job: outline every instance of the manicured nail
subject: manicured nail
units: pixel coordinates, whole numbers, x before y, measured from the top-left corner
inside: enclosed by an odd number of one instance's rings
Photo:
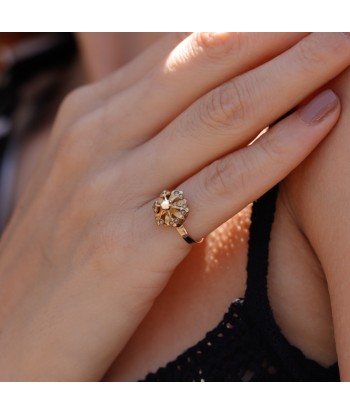
[[[308,124],[315,124],[321,121],[339,105],[339,99],[335,93],[329,89],[322,92],[314,98],[304,107],[300,111],[300,116],[302,120]]]

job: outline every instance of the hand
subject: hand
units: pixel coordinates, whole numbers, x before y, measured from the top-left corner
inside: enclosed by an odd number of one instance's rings
[[[185,225],[193,239],[198,240],[212,231],[284,177],[302,161],[327,134],[336,122],[340,111],[339,101],[331,91],[323,92],[304,108],[280,122],[252,144],[247,146],[258,133],[346,68],[350,62],[350,38],[342,34],[191,34],[175,47],[177,40],[175,34],[166,38],[130,65],[100,82],[78,89],[67,97],[57,116],[48,145],[36,172],[21,199],[0,243],[0,325],[0,380],[97,380],[101,378],[144,317],[176,267],[192,249],[174,229],[156,226],[152,205],[162,190],[176,188],[183,190],[191,211]]]

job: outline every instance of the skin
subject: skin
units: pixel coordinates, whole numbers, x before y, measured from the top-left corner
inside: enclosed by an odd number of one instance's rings
[[[350,362],[348,350],[350,345],[349,326],[349,303],[350,295],[348,279],[349,262],[347,252],[349,244],[348,214],[347,203],[349,199],[349,192],[346,179],[349,174],[348,154],[349,150],[349,109],[350,97],[349,93],[350,73],[348,69],[338,78],[331,85],[341,98],[343,111],[341,120],[335,129],[316,151],[300,165],[287,180],[289,194],[288,195],[289,204],[296,226],[299,231],[299,238],[307,242],[313,248],[309,255],[310,261],[314,263],[313,270],[322,282],[324,292],[329,291],[328,302],[331,306],[331,311],[333,318],[335,340],[340,369],[341,379],[345,381],[350,381]],[[290,324],[291,318],[287,318],[288,308],[280,315],[282,319]],[[336,361],[335,351],[333,347],[331,354],[329,349],[329,361]],[[276,300],[276,307],[280,305]],[[330,334],[326,337],[331,340]],[[314,191],[310,191],[314,185]]]
[[[220,195],[222,203],[214,220],[212,207],[207,213],[202,207],[203,201],[196,206],[196,198],[191,199],[191,205],[198,214],[196,220],[187,221],[190,234],[196,239],[208,233],[205,243],[190,248],[173,232],[155,233],[151,252],[157,252],[163,246],[169,247],[169,252],[165,253],[167,266],[171,260],[170,269],[154,269],[141,280],[143,284],[132,292],[122,279],[115,278],[116,263],[99,251],[99,256],[92,255],[93,261],[81,262],[80,256],[73,258],[78,265],[76,275],[69,280],[61,278],[66,271],[57,266],[70,255],[64,252],[65,244],[57,238],[55,251],[41,251],[42,257],[37,255],[38,247],[24,251],[26,243],[23,233],[32,234],[33,213],[39,217],[44,207],[46,212],[60,202],[47,188],[43,195],[40,189],[43,184],[41,177],[51,177],[51,182],[64,187],[67,182],[67,169],[76,168],[76,162],[90,157],[90,150],[84,143],[94,144],[92,137],[97,133],[94,124],[81,124],[74,130],[73,142],[70,124],[73,118],[81,115],[82,110],[77,103],[82,101],[83,95],[73,95],[61,110],[54,126],[51,142],[46,154],[50,167],[43,162],[35,177],[23,191],[23,197],[19,200],[17,212],[6,233],[1,248],[1,265],[2,285],[13,294],[2,302],[1,320],[4,330],[0,343],[3,358],[1,362],[3,378],[28,379],[74,379],[135,380],[161,365],[198,340],[221,319],[223,313],[232,299],[244,293],[246,248],[250,211],[248,202],[267,189],[274,180],[279,181],[311,151],[329,131],[339,115],[339,109],[335,111],[316,127],[304,124],[295,116],[286,120],[271,130],[270,136],[288,136],[291,141],[275,141],[274,151],[278,151],[279,158],[274,157],[274,170],[278,169],[279,173],[255,185],[258,170],[267,172],[272,159],[262,158],[251,175],[251,187],[246,195],[233,179],[226,187],[237,188],[238,202],[222,197],[220,183],[215,180],[215,169],[204,169],[202,174],[192,176],[188,170],[188,180],[181,186],[187,194],[194,194],[194,186],[199,186],[206,192],[204,200],[216,200]],[[277,206],[277,215],[272,234],[271,261],[269,277],[271,298],[276,317],[287,336],[294,342],[311,357],[326,365],[334,361],[334,345],[328,295],[325,282],[317,267],[317,262],[308,249],[307,241],[299,226],[298,218],[302,215],[304,202],[300,201],[299,208],[291,207],[289,200],[294,200],[292,190],[298,188],[296,179],[299,175],[293,173],[283,183]],[[190,107],[188,118],[171,124],[161,133],[159,143],[166,142],[167,138],[176,134],[179,140],[188,133],[187,138],[199,136],[209,146],[205,149],[214,159],[226,152],[235,150],[234,154],[243,154],[236,150],[243,145],[242,141],[226,148],[210,147],[211,137],[227,137],[239,131],[238,137],[251,135],[258,127],[253,125],[251,120],[243,125],[217,123],[218,119],[206,119],[201,117],[201,123],[192,122],[190,131],[186,119],[196,120],[196,115],[202,107]],[[310,55],[315,59],[306,63],[319,69],[321,63],[332,61],[333,69],[325,68],[315,82],[315,75],[302,84],[288,104],[278,102],[283,115],[283,105],[295,105],[327,81],[346,68],[349,63],[350,57],[340,55],[349,40],[343,35],[331,35],[329,40],[325,37],[318,41],[312,39],[311,47],[322,47],[322,53]],[[74,231],[75,221],[85,219],[78,216],[71,216],[81,205],[82,197],[88,207],[93,193],[80,193],[79,186],[76,190],[79,197],[74,199],[77,205],[69,203],[68,216],[52,216],[57,229],[57,218],[66,226],[59,229],[63,242],[67,231]],[[204,43],[191,63],[193,69],[198,65],[208,65],[213,79],[212,54],[201,55],[202,50],[217,54],[214,59],[219,61],[222,48],[215,46],[225,44],[226,39],[223,35],[215,45]],[[174,69],[193,87],[192,92],[203,87],[193,84],[192,71],[181,65],[180,59],[174,59],[164,76],[174,73]],[[128,130],[128,140],[119,139],[118,150],[121,154],[129,146],[131,141],[140,145],[140,137],[134,130]],[[269,115],[255,113],[262,127],[278,116],[272,99],[271,108],[267,108]],[[91,105],[99,104],[112,91],[105,81],[100,84],[98,97],[101,101],[84,99]],[[120,275],[129,275],[129,280],[140,283],[128,264],[119,263]],[[157,120],[158,125],[167,123],[184,103],[177,102],[177,106]],[[68,336],[64,355],[55,346],[59,333]],[[111,76],[113,96],[120,89],[119,74]],[[72,335],[76,327],[71,317],[73,310],[78,310],[79,337]],[[226,62],[227,73],[223,74],[222,69],[214,75],[222,82],[232,69],[232,62]],[[123,251],[123,246],[103,243],[107,253]],[[102,315],[107,327],[94,326],[90,320],[96,320],[96,315]],[[37,240],[48,241],[45,229],[35,229]],[[176,93],[171,80],[167,82],[164,78],[165,93]],[[110,112],[104,109],[104,122],[115,121],[115,113]],[[122,79],[128,84],[141,75],[136,72],[128,71],[129,79]],[[79,153],[79,158],[61,158],[66,152],[58,152],[62,147],[74,155]],[[97,271],[115,277],[99,279],[97,286],[94,277]],[[82,252],[93,253],[97,246],[82,244]],[[16,252],[27,252],[20,264],[15,265]],[[304,48],[293,56],[296,62],[306,54]],[[149,116],[144,126],[146,134],[154,121]],[[256,152],[256,158],[262,153],[260,144],[250,149]],[[46,343],[45,353],[36,353],[36,348]],[[310,336],[299,336],[304,332],[307,320],[312,325],[306,328]],[[139,153],[134,152],[135,166],[139,166]],[[164,184],[169,183],[168,172],[163,172]],[[290,310],[294,308],[296,301],[298,312],[291,317]],[[163,51],[175,40],[166,39]],[[301,134],[308,138],[307,142],[297,141]],[[99,334],[99,343],[95,344],[92,334]],[[71,316],[68,325],[64,323],[65,313]],[[136,97],[123,94],[123,102]],[[117,320],[105,318],[114,313],[118,315]],[[150,145],[147,155],[151,158],[154,148]],[[16,370],[5,362],[14,362],[16,357]],[[82,342],[90,348],[82,354]],[[149,106],[160,105],[159,101],[150,101]],[[51,255],[61,250],[61,259]],[[108,235],[99,233],[100,243]],[[106,128],[105,140],[111,142]],[[233,161],[238,165],[240,159],[236,155]],[[111,100],[116,106],[119,102],[112,96]],[[91,365],[86,363],[93,357],[95,362]],[[71,189],[67,189],[67,195],[75,194]],[[282,249],[281,246],[295,247],[295,249]],[[82,286],[88,286],[91,291],[82,290]],[[254,77],[243,80],[252,83]],[[56,276],[49,282],[46,276]],[[44,293],[53,293],[53,297],[47,297]],[[83,134],[85,142],[77,139]],[[308,70],[302,69],[306,79]],[[83,91],[86,99],[90,91]],[[192,141],[188,141],[190,155]],[[240,212],[232,218],[232,211]],[[25,216],[31,216],[31,221],[26,221]],[[89,210],[83,210],[83,214],[89,215]],[[164,74],[156,70],[151,74]],[[115,304],[119,302],[120,308],[115,309]],[[264,90],[251,91],[262,94]],[[290,294],[285,302],[285,292]],[[38,334],[38,344],[33,333]],[[87,176],[85,169],[81,179]],[[65,305],[66,311],[61,309],[61,304]],[[127,295],[128,303],[122,302]],[[21,344],[28,345],[24,351]],[[105,182],[108,176],[104,175],[104,180],[100,184]],[[301,164],[296,171],[302,171]],[[96,234],[97,227],[90,234]],[[55,320],[56,315],[60,316],[60,320]],[[132,113],[122,115],[132,117]],[[203,160],[195,167],[198,169]],[[234,279],[231,270],[235,270]],[[300,246],[304,248],[301,255]],[[186,99],[194,100],[193,96]],[[63,162],[65,169],[61,169]]]

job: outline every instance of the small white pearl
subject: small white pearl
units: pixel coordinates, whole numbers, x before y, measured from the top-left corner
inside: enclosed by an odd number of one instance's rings
[[[169,209],[170,206],[169,201],[170,200],[164,200],[161,204],[162,209]]]

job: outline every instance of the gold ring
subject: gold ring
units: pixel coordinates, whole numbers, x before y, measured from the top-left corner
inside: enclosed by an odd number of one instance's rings
[[[177,189],[172,191],[167,190],[163,190],[160,195],[161,201],[154,201],[152,208],[155,213],[155,220],[158,225],[162,225],[175,227],[176,229],[185,241],[190,244],[203,242],[204,238],[198,241],[193,240],[188,234],[183,224],[188,216],[190,210],[187,204],[187,201],[184,197],[183,191]]]

